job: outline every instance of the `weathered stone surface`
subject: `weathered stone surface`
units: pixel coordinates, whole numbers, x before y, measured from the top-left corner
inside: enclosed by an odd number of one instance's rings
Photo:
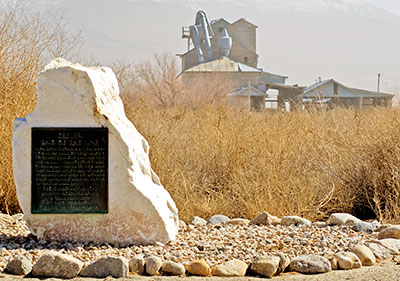
[[[290,263],[290,269],[291,271],[295,271],[301,273],[307,273],[311,274],[318,273],[323,273],[327,272],[331,270],[331,265],[330,261],[326,258],[321,256],[315,255],[307,255],[305,256],[301,256],[293,258]]]
[[[231,219],[225,222],[225,224],[231,225],[235,225],[248,226],[250,222],[250,220],[241,218],[233,218],[235,219]]]
[[[387,238],[388,239],[373,240],[369,240],[368,243],[375,243],[384,247],[388,250],[391,255],[399,255],[400,253],[400,241],[399,239]]]
[[[139,275],[143,275],[145,268],[145,261],[144,257],[140,255],[141,256],[134,256],[129,262],[129,269],[131,273]]]
[[[251,270],[256,273],[266,277],[270,278],[278,272],[280,262],[280,258],[277,256],[263,256],[256,258],[252,263],[250,267]]]
[[[18,198],[26,221],[33,234],[50,240],[67,241],[94,241],[125,244],[147,244],[157,242],[165,242],[175,239],[179,221],[175,204],[169,194],[162,186],[158,177],[151,168],[148,154],[149,146],[147,142],[125,115],[123,103],[120,99],[117,80],[110,68],[87,68],[77,64],[72,64],[60,58],[51,62],[38,77],[38,101],[35,110],[25,118],[20,118],[14,121],[13,148],[13,166]],[[108,214],[31,214],[31,205],[31,127],[85,127],[108,128],[109,135],[108,164]]]
[[[8,273],[16,275],[26,275],[30,273],[32,269],[32,264],[26,257],[19,255],[21,256],[17,256],[7,263],[6,270]]]
[[[277,274],[278,274],[285,271],[286,269],[290,264],[290,259],[286,254],[282,253],[278,253],[277,256],[280,258],[279,267]]]
[[[156,256],[149,256],[151,257],[147,257],[145,261],[145,269],[147,274],[151,276],[158,275],[160,270],[162,266],[162,259]]]
[[[390,254],[388,249],[380,244],[367,242],[367,243],[364,244],[375,254],[376,259],[383,260],[389,258]]]
[[[352,226],[362,221],[350,214],[346,213],[332,213],[327,222],[328,224],[333,225],[348,225]]]
[[[282,217],[281,221],[281,225],[289,226],[292,225],[300,226],[302,225],[307,226],[311,226],[312,222],[304,218],[302,218],[298,216],[284,216],[286,217]]]
[[[103,257],[85,267],[80,274],[83,277],[106,278],[104,277],[111,276],[115,278],[126,277],[129,271],[129,264],[128,260],[123,257]]]
[[[356,223],[352,228],[354,231],[359,232],[361,231],[365,233],[370,234],[374,232],[374,231],[378,226],[375,224],[370,223],[361,221],[361,222]]]
[[[362,264],[359,258],[354,253],[350,252],[343,252],[339,253],[336,253],[335,256],[336,259],[338,264],[338,268],[346,270],[357,268],[359,268],[363,265]]]
[[[206,225],[207,223],[208,222],[204,219],[200,217],[196,216],[195,216],[191,222],[192,225]]]
[[[182,264],[173,262],[174,261],[167,261],[163,263],[162,268],[162,272],[169,275],[175,275],[180,276],[185,274],[185,268]]]
[[[49,251],[41,256],[35,264],[34,264],[32,272],[33,276],[42,277],[72,278],[77,276],[80,272],[84,264],[79,260],[70,256],[53,251]]]
[[[212,269],[212,276],[229,277],[238,277],[245,276],[248,267],[246,263],[242,261],[235,259],[216,266]]]
[[[378,233],[378,239],[384,239],[389,238],[400,239],[400,225],[395,225],[384,229]]]
[[[355,247],[351,248],[351,252],[357,255],[357,256],[360,260],[363,266],[370,266],[375,264],[376,263],[376,259],[373,253],[367,246],[361,245],[356,245]]]
[[[211,269],[209,265],[203,260],[197,260],[184,265],[187,272],[193,275],[204,276],[209,276],[211,273]]]
[[[252,224],[259,225],[276,225],[281,223],[281,219],[275,216],[271,215],[267,212],[263,211],[254,217],[250,222],[251,226]]]
[[[230,220],[230,218],[224,215],[215,215],[211,216],[208,220],[208,223],[215,225],[216,224],[221,224],[229,220]]]

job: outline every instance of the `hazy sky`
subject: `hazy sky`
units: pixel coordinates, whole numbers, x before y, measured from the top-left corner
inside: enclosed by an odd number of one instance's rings
[[[400,0],[355,0],[344,0],[345,2],[352,3],[369,3],[374,5],[385,9],[389,11],[398,15],[400,15]]]
[[[389,92],[400,87],[400,0],[216,0],[18,0],[24,3],[29,11],[40,11],[49,10],[61,14],[68,25],[78,29],[82,28],[85,35],[85,44],[82,50],[82,57],[90,60],[91,56],[106,66],[117,60],[128,62],[138,62],[151,60],[154,54],[166,52],[174,54],[184,53],[187,49],[187,42],[181,38],[181,27],[193,24],[197,10],[205,10],[210,21],[222,17],[231,22],[243,17],[257,25],[257,52],[259,56],[259,67],[268,72],[288,76],[288,84],[312,85],[319,76],[323,79],[335,79],[348,86],[372,90],[376,90],[378,73],[382,74],[381,90]]]

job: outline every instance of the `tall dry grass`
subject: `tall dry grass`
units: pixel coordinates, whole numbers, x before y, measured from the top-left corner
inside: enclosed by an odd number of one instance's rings
[[[299,215],[314,219],[326,217],[330,212],[348,212],[364,218],[376,217],[385,221],[394,221],[400,218],[400,187],[400,109],[375,109],[364,111],[338,109],[328,112],[264,113],[232,110],[226,107],[205,107],[195,110],[180,108],[155,109],[142,100],[125,99],[126,110],[129,117],[151,145],[151,159],[153,167],[176,202],[182,218],[188,221],[195,215],[206,217],[219,213],[234,217],[250,218],[264,210],[276,215]]]
[[[34,108],[36,103],[36,78],[38,73],[49,59],[59,56],[70,58],[76,56],[80,45],[80,32],[71,32],[57,15],[47,14],[43,15],[26,13],[18,4],[4,4],[0,5],[0,211],[7,212],[14,212],[19,210],[12,170],[12,150],[11,143],[13,122],[16,118],[24,116],[31,112]]]

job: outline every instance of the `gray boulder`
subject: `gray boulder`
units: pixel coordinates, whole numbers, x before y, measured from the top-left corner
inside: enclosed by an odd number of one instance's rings
[[[352,227],[353,230],[357,232],[361,232],[361,231],[365,233],[369,234],[373,233],[376,228],[378,227],[377,224],[366,222],[361,221],[357,223]]]
[[[79,260],[70,256],[53,251],[49,251],[41,256],[35,264],[34,264],[32,272],[33,276],[40,277],[51,277],[66,278],[73,278],[77,276],[80,272],[84,264]]]
[[[32,263],[24,256],[20,256],[17,256],[9,262],[8,263],[6,267],[6,271],[11,274],[18,275],[26,275],[30,273],[32,269]]]
[[[305,256],[301,256],[293,258],[290,263],[290,269],[291,271],[295,271],[301,273],[315,274],[316,273],[325,273],[331,270],[331,265],[330,261],[326,258],[321,256],[315,255],[303,255]]]
[[[123,257],[103,257],[90,264],[82,270],[80,276],[85,277],[104,278],[108,276],[111,276],[115,278],[126,277],[129,271],[129,264],[128,260]]]
[[[217,224],[221,224],[225,222],[230,220],[230,218],[224,215],[215,215],[211,216],[208,220],[208,223],[215,225]]]

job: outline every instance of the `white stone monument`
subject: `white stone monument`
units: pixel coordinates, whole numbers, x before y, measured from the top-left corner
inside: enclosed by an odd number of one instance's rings
[[[15,120],[13,139],[13,167],[18,199],[28,226],[33,234],[49,240],[68,241],[89,241],[125,244],[148,244],[173,240],[177,236],[179,221],[176,206],[169,194],[162,186],[158,177],[151,168],[148,154],[149,146],[147,142],[125,115],[123,104],[120,98],[117,80],[111,69],[102,67],[88,68],[60,59],[54,59],[40,74],[38,80],[38,102],[34,111],[26,117]]]

